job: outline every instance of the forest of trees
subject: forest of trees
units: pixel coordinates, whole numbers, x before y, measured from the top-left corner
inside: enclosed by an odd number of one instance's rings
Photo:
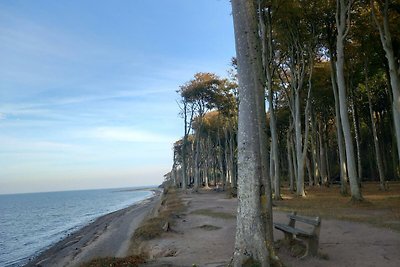
[[[174,157],[172,169],[168,177],[175,186],[184,189],[191,188],[195,192],[201,187],[215,187],[221,190],[228,190],[239,198],[238,217],[234,262],[237,267],[248,257],[252,257],[266,266],[273,255],[272,236],[272,199],[281,199],[281,186],[288,186],[295,196],[306,197],[306,186],[329,186],[333,183],[339,183],[341,195],[350,195],[353,201],[363,201],[362,184],[366,181],[379,181],[380,190],[387,190],[387,181],[400,179],[400,0],[302,0],[232,0],[232,5],[237,55],[232,61],[232,66],[227,79],[211,73],[196,73],[193,78],[179,88],[183,137],[173,144]],[[261,203],[261,195],[265,195],[267,200],[266,208]]]

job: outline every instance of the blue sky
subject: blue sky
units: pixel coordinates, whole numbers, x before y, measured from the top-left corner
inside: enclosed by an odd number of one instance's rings
[[[0,5],[0,193],[28,192],[118,187],[159,184],[172,165],[172,143],[182,135],[183,127],[176,102],[179,98],[175,91],[197,72],[206,71],[225,76],[234,52],[233,30],[230,4],[229,0],[131,0],[105,1],[93,0],[33,1],[1,0]]]

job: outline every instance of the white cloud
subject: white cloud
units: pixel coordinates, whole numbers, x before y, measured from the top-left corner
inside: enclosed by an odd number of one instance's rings
[[[6,117],[4,113],[0,113],[0,120],[2,120],[6,119]]]
[[[37,140],[17,138],[5,136],[0,136],[0,148],[1,146],[0,152],[9,151],[18,153],[35,152],[37,153],[42,152],[78,152],[82,151],[82,147],[77,145],[73,144],[43,140]]]
[[[91,136],[98,139],[103,139],[112,141],[123,142],[132,142],[153,143],[164,143],[166,142],[171,144],[174,138],[158,134],[151,132],[129,128],[121,127],[101,127],[90,131],[89,134]]]

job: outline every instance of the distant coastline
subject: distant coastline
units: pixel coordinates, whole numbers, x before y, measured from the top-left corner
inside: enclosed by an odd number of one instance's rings
[[[139,187],[141,188],[113,189],[102,189],[56,192],[1,195],[0,211],[3,215],[0,219],[0,225],[4,231],[0,243],[3,249],[0,253],[0,266],[20,266],[24,264],[30,264],[41,255],[59,243],[76,236],[81,230],[94,225],[104,217],[109,216],[110,220],[138,206],[142,205],[157,195],[157,187]]]

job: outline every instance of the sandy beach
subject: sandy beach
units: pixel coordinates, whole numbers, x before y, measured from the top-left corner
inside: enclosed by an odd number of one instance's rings
[[[123,257],[127,256],[128,251],[130,244],[130,239],[134,231],[140,224],[152,211],[153,207],[155,207],[159,200],[161,191],[154,191],[155,195],[152,197],[124,209],[113,212],[100,217],[93,222],[67,237],[49,248],[30,261],[26,266],[30,267],[37,266],[47,267],[54,266],[79,266],[81,263],[89,261],[95,258],[111,256],[112,257]]]

